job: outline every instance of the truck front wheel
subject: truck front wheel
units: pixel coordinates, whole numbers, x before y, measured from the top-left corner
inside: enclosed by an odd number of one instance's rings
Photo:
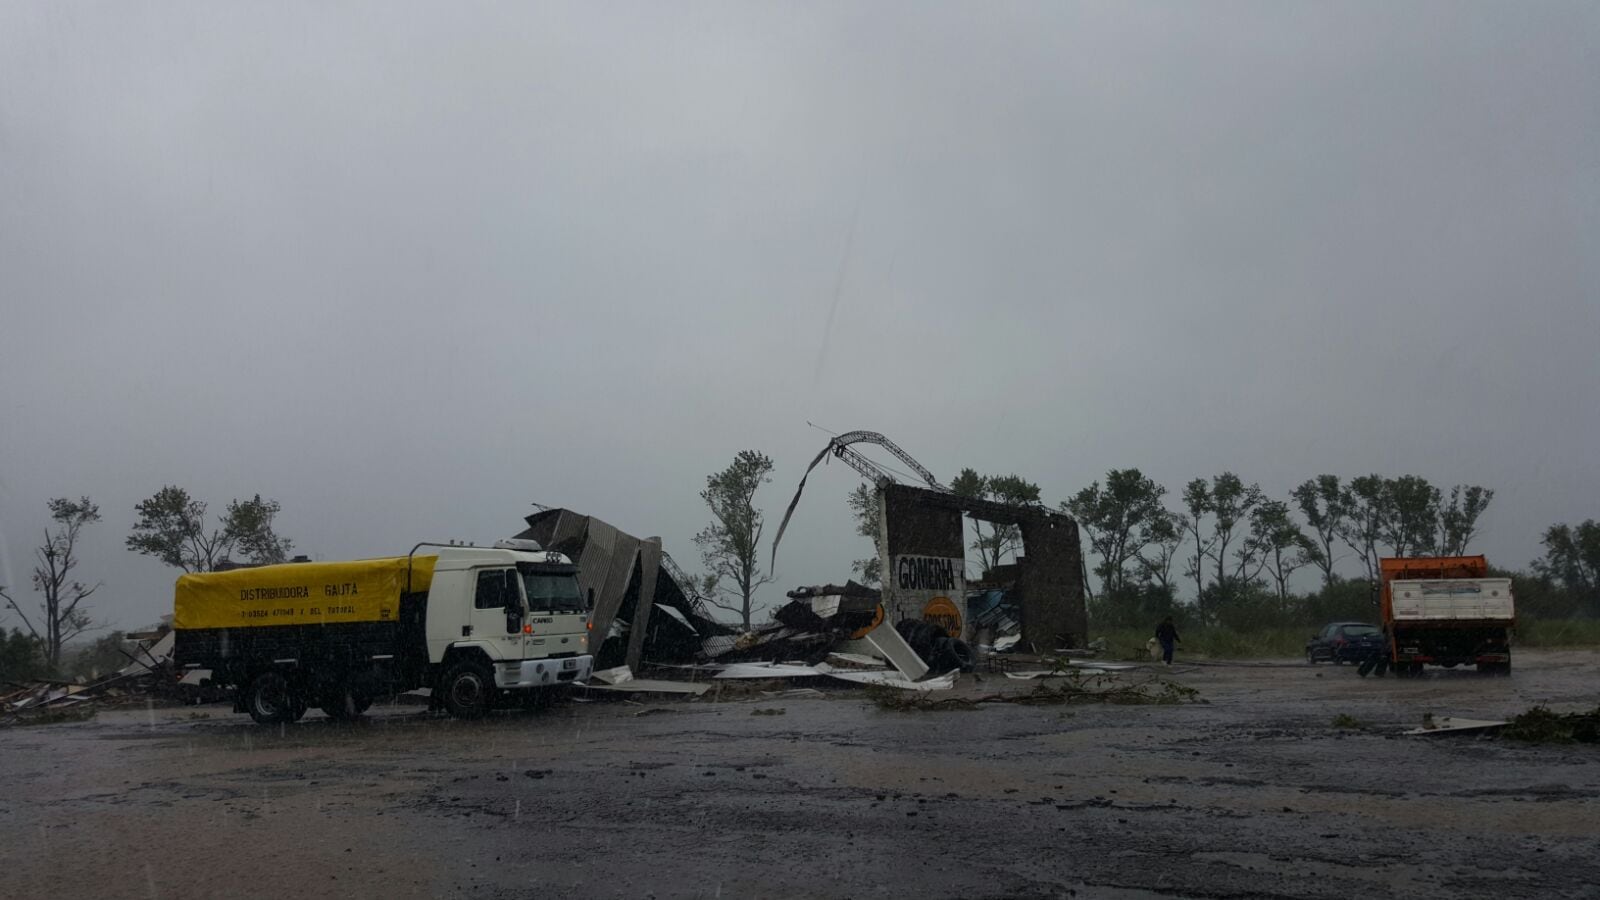
[[[447,670],[440,683],[440,689],[444,706],[451,715],[462,718],[479,718],[489,711],[495,688],[492,672],[485,666],[474,661],[462,661]]]
[[[246,690],[246,709],[255,722],[264,725],[294,722],[304,710],[304,705],[298,701],[287,679],[279,672],[266,672],[253,679]]]

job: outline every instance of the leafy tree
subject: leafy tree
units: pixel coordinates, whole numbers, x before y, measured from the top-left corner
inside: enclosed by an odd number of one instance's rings
[[[85,495],[76,501],[66,498],[53,498],[47,504],[56,527],[45,531],[43,544],[35,550],[36,565],[33,571],[34,590],[43,595],[38,614],[38,627],[10,595],[0,592],[9,607],[20,617],[34,639],[39,642],[47,666],[52,670],[59,669],[63,644],[94,626],[88,608],[81,604],[102,585],[88,586],[71,576],[79,563],[76,548],[83,527],[101,519],[98,507]]]
[[[1194,555],[1186,559],[1186,575],[1194,580],[1196,588],[1196,604],[1200,603],[1204,595],[1205,562],[1215,541],[1208,541],[1202,529],[1202,519],[1212,511],[1213,504],[1209,483],[1204,479],[1192,479],[1186,486],[1182,498],[1187,514],[1184,518],[1184,523],[1193,542]]]
[[[1097,480],[1060,506],[1075,518],[1089,538],[1091,546],[1102,561],[1094,567],[1106,594],[1119,594],[1127,587],[1127,563],[1139,558],[1142,551],[1153,539],[1152,529],[1170,526],[1169,515],[1161,504],[1166,489],[1134,468],[1108,471],[1104,490]]]
[[[1390,547],[1395,557],[1429,555],[1433,553],[1439,524],[1440,491],[1420,476],[1407,475],[1386,481],[1385,490],[1388,495],[1387,515],[1383,520],[1381,528],[1383,539]]]
[[[1267,500],[1251,513],[1251,530],[1247,543],[1262,562],[1262,568],[1272,579],[1277,591],[1281,614],[1287,616],[1289,609],[1288,581],[1295,571],[1313,563],[1317,552],[1317,547],[1292,519],[1288,505],[1282,501]]]
[[[287,561],[293,542],[277,535],[273,527],[274,518],[281,510],[281,505],[275,500],[264,500],[259,493],[250,500],[241,502],[237,500],[231,501],[223,521],[225,530],[234,537],[237,549],[242,553],[247,561],[253,564],[275,564]]]
[[[122,649],[126,641],[124,633],[120,631],[114,631],[94,641],[91,645],[80,650],[74,655],[68,668],[70,674],[84,680],[101,677],[119,670],[129,662],[129,658]]]
[[[856,529],[858,534],[871,540],[875,551],[873,557],[855,560],[852,564],[852,570],[860,574],[865,584],[878,585],[881,581],[881,552],[880,541],[881,507],[877,490],[873,485],[863,482],[848,495],[847,502],[856,518]]]
[[[1259,572],[1254,548],[1246,542],[1238,547],[1230,564],[1229,548],[1240,535],[1240,526],[1247,527],[1250,514],[1266,498],[1257,484],[1246,485],[1233,472],[1223,472],[1208,481],[1196,478],[1186,486],[1183,500],[1191,518],[1190,527],[1195,539],[1195,556],[1189,560],[1188,574],[1195,579],[1202,617],[1211,617],[1218,605],[1227,601],[1230,591],[1253,578],[1252,565]],[[1213,566],[1212,590],[1208,591],[1204,583],[1206,562],[1209,558]],[[1209,537],[1201,528],[1201,517],[1208,514],[1212,517]]]
[[[1457,485],[1452,488],[1448,505],[1439,508],[1439,545],[1441,554],[1447,556],[1459,556],[1464,554],[1470,542],[1477,533],[1477,522],[1494,497],[1494,491],[1480,486]]]
[[[1141,535],[1144,547],[1134,560],[1139,571],[1141,580],[1160,588],[1171,598],[1177,593],[1172,570],[1189,528],[1189,518],[1181,513],[1172,513],[1164,510],[1161,515],[1149,521],[1143,528]]]
[[[1558,522],[1547,529],[1541,541],[1546,550],[1544,557],[1532,565],[1538,575],[1560,584],[1564,590],[1594,615],[1600,615],[1600,522],[1590,519],[1574,526]]]
[[[259,494],[249,501],[232,501],[215,528],[208,528],[206,521],[207,503],[191,497],[184,488],[165,485],[161,490],[137,505],[138,520],[126,540],[128,550],[154,557],[169,565],[190,572],[212,571],[238,547],[251,563],[274,563],[286,560],[293,543],[276,535],[273,519],[282,509],[276,500],[263,500]]]
[[[1304,482],[1294,489],[1292,496],[1311,530],[1307,547],[1307,559],[1322,572],[1324,586],[1332,584],[1336,577],[1334,568],[1338,560],[1334,552],[1334,543],[1340,534],[1349,511],[1347,506],[1348,496],[1337,475],[1323,474]]]
[[[759,569],[757,551],[764,525],[764,513],[754,505],[754,497],[761,485],[769,482],[773,463],[765,454],[751,450],[740,451],[726,469],[707,476],[707,485],[700,495],[712,513],[713,521],[695,537],[705,564],[717,581],[719,592],[739,599],[736,607],[708,599],[712,605],[741,616],[745,631],[752,629],[752,609],[756,590],[773,579]],[[732,588],[721,587],[724,581],[732,583]]]
[[[1012,505],[1030,505],[1039,503],[1041,493],[1038,486],[1014,474],[1002,476],[980,476],[975,470],[968,468],[962,470],[951,484],[952,492],[962,498],[987,500]],[[1007,553],[1014,553],[1022,547],[1021,527],[1012,524],[988,523],[974,519],[975,542],[971,546],[978,552],[980,564],[986,571],[998,567]]]
[[[0,681],[23,682],[50,676],[51,672],[43,650],[41,641],[31,634],[13,627],[8,635],[0,629]]]
[[[1384,524],[1390,517],[1391,495],[1387,488],[1387,480],[1380,475],[1372,474],[1352,479],[1344,495],[1345,517],[1339,531],[1340,538],[1360,556],[1364,564],[1367,582],[1376,582],[1378,574],[1378,543],[1382,539]]]

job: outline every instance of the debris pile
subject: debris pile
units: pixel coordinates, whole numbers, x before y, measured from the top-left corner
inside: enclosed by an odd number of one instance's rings
[[[0,682],[0,725],[82,720],[93,717],[95,708],[154,697],[172,702],[195,703],[222,699],[226,692],[210,686],[208,671],[176,672],[172,662],[174,636],[167,622],[156,630],[126,635],[130,648],[121,650],[129,663],[115,672],[83,683],[40,678],[26,683]]]
[[[1499,732],[1500,736],[1519,741],[1543,743],[1600,743],[1600,708],[1584,713],[1558,714],[1541,705],[1532,708],[1516,717]]]
[[[1061,684],[1042,683],[1029,692],[997,692],[975,697],[933,697],[926,694],[878,690],[873,692],[873,699],[881,708],[904,711],[954,710],[974,710],[985,704],[1055,705],[1100,703],[1124,705],[1164,705],[1205,702],[1195,688],[1158,678],[1128,683],[1110,672],[1066,673]]]

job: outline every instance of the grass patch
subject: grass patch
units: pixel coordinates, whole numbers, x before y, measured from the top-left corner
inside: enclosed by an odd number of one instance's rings
[[[1582,619],[1550,619],[1527,621],[1520,623],[1513,640],[1515,646],[1554,648],[1600,646],[1600,620]]]
[[[1332,719],[1332,727],[1343,729],[1358,729],[1363,727],[1362,723],[1354,717],[1348,714],[1342,713]]]
[[[1243,632],[1221,627],[1183,629],[1180,633],[1182,639],[1176,649],[1175,660],[1186,656],[1219,659],[1231,659],[1303,657],[1305,644],[1316,628],[1306,626],[1266,628]],[[1146,661],[1150,659],[1146,643],[1153,635],[1153,627],[1148,630],[1120,629],[1101,631],[1091,628],[1092,636],[1105,636],[1110,648],[1109,655],[1117,659]]]

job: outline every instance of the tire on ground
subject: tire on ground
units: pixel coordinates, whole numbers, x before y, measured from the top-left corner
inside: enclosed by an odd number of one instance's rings
[[[303,715],[304,706],[298,700],[286,677],[277,671],[269,671],[258,675],[246,686],[245,709],[256,723],[265,725],[294,722],[298,717],[297,710]]]
[[[488,666],[474,660],[463,660],[451,666],[440,681],[440,690],[444,707],[451,715],[461,718],[478,718],[486,714],[491,707],[496,688],[492,673]]]
[[[321,709],[329,718],[341,721],[351,720],[361,715],[370,704],[370,700],[364,698],[347,684],[340,684],[328,690],[321,699]]]
[[[950,648],[952,654],[956,659],[962,672],[973,672],[976,667],[976,656],[972,648],[964,641],[957,639],[951,639]]]

